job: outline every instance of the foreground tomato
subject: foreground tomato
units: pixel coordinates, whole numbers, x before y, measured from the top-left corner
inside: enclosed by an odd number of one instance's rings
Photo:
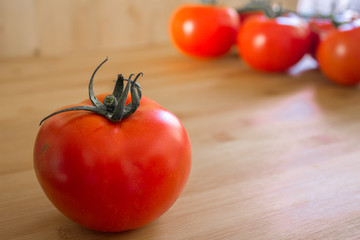
[[[341,27],[336,31],[332,32],[328,37],[321,42],[317,52],[317,57],[321,71],[331,80],[336,83],[349,86],[357,84],[360,82],[360,45],[359,47],[360,39],[360,19],[351,24],[347,24]]]
[[[308,24],[305,20],[295,16],[282,16],[274,18],[269,18],[265,16],[255,16],[246,20],[244,24],[240,29],[237,40],[239,50],[239,54],[248,65],[257,70],[269,72],[279,72],[284,71],[298,62],[308,51],[310,40],[310,32]]]
[[[210,5],[184,5],[175,10],[170,19],[169,26],[169,30],[173,44],[184,54],[195,57],[206,58],[218,57],[228,52],[235,42],[239,24],[238,14],[234,9]]]
[[[138,228],[156,219],[171,207],[183,189],[189,175],[191,163],[191,148],[188,136],[182,124],[176,116],[148,98],[141,97],[140,86],[132,79],[123,79],[120,74],[113,94],[105,94],[97,96],[99,103],[92,94],[92,79],[89,87],[92,101],[88,100],[52,115],[44,121],[39,131],[34,148],[34,164],[37,177],[44,191],[53,204],[65,215],[79,224],[88,228],[101,231],[114,232]],[[92,102],[96,105],[106,107],[98,111],[96,106],[91,106]],[[122,81],[128,81],[127,85],[123,92]],[[123,104],[126,99],[128,105],[124,107],[116,104]],[[130,88],[132,98],[126,97]],[[140,98],[140,104],[136,111],[132,113],[137,106]],[[122,108],[119,116],[115,111]],[[114,103],[112,95],[118,98]],[[88,111],[74,111],[79,108]],[[121,119],[117,123],[116,117]]]

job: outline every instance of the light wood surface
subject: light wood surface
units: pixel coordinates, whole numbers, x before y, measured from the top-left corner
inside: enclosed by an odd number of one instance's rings
[[[285,240],[290,239],[360,239],[360,96],[358,88],[343,88],[330,83],[318,70],[311,68],[311,62],[299,71],[293,71],[289,74],[263,74],[252,71],[234,54],[212,61],[198,61],[182,56],[171,47],[167,46],[108,52],[109,60],[99,71],[94,82],[95,93],[110,92],[118,73],[126,74],[144,72],[144,76],[140,81],[145,95],[155,100],[178,116],[188,131],[193,146],[193,167],[187,186],[175,205],[155,222],[137,230],[114,234],[94,232],[83,228],[64,217],[48,200],[37,182],[32,165],[32,150],[40,119],[59,107],[87,99],[87,84],[93,70],[106,57],[102,51],[61,57],[26,58],[0,61],[0,229],[0,239],[48,239],[154,239],[158,240],[183,239]]]

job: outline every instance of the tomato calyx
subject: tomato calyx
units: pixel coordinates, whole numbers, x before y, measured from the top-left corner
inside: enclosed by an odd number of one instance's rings
[[[115,87],[112,94],[106,96],[102,102],[96,98],[93,89],[93,80],[95,75],[98,70],[108,59],[107,57],[95,70],[91,76],[88,89],[89,93],[89,98],[93,105],[88,105],[71,107],[60,110],[53,113],[41,120],[40,125],[46,120],[51,117],[60,113],[71,111],[76,111],[80,110],[89,111],[93,112],[107,118],[108,119],[113,122],[118,122],[134,113],[140,105],[140,101],[142,94],[140,85],[136,82],[139,77],[144,75],[142,72],[138,73],[133,81],[132,77],[135,75],[131,74],[128,79],[125,79],[122,74],[118,74],[118,77],[116,81]],[[130,91],[131,97],[131,103],[126,104],[127,97]],[[126,86],[124,88],[124,82],[127,82]]]

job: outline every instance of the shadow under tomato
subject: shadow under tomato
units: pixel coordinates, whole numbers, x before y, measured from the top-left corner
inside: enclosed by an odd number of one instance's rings
[[[156,221],[145,226],[137,229],[120,232],[104,232],[92,230],[81,226],[69,220],[67,222],[60,226],[57,230],[58,239],[78,239],[83,238],[88,240],[97,239],[132,239],[136,238],[147,239],[153,237],[157,233],[156,226]]]
[[[360,86],[352,87],[342,86],[335,83],[328,82],[330,83],[328,85],[317,88],[315,94],[315,99],[319,106],[325,113],[332,114],[342,114],[346,111],[352,111],[350,106],[358,106],[360,99]],[[356,112],[352,113],[356,115]]]

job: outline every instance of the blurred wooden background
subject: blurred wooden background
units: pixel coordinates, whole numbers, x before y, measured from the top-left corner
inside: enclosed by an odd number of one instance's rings
[[[167,28],[168,20],[171,13],[180,4],[197,1],[174,0],[170,1],[158,0],[52,0],[0,0],[0,59],[35,56],[56,56],[84,51],[128,48],[166,43],[169,39]],[[250,0],[218,0],[219,4],[235,7],[241,6]],[[296,9],[296,0],[281,0],[284,7]]]

